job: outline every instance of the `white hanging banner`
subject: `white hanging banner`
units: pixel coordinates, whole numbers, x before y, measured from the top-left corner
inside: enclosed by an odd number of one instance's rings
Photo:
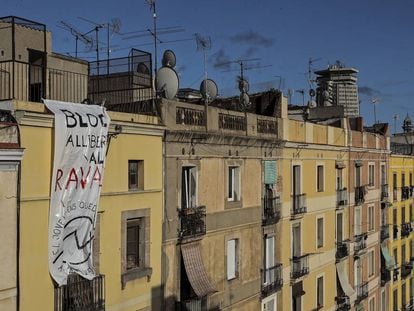
[[[49,237],[48,241],[49,263],[49,271],[53,278],[60,286],[66,284],[68,273],[74,272],[88,279],[93,279],[95,275],[93,264],[92,245],[94,234],[94,230],[103,178],[105,158],[108,139],[108,129],[110,120],[105,108],[95,105],[87,105],[45,100],[46,107],[55,114],[54,150],[54,162],[51,188],[49,222]]]

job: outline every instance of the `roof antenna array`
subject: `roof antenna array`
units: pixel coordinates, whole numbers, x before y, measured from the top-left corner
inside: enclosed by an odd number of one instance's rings
[[[60,21],[58,25],[57,24],[58,27],[68,31],[75,37],[75,56],[77,59],[78,55],[78,42],[79,40],[84,43],[87,49],[87,51],[91,51],[93,47],[93,39],[89,36],[81,32],[72,25],[69,23],[64,21]]]

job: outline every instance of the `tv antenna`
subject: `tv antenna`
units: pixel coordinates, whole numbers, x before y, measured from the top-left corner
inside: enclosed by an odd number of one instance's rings
[[[302,104],[304,107],[304,98],[305,90],[303,89],[299,89],[295,90],[295,92],[300,93],[302,96]]]
[[[87,50],[91,50],[93,46],[93,39],[89,36],[88,36],[77,29],[72,25],[69,23],[61,20],[57,26],[62,29],[69,31],[75,38],[75,56],[77,59],[78,55],[78,42],[79,40],[84,43],[87,48]]]
[[[202,51],[203,52],[203,56],[204,76],[204,85],[206,88],[207,84],[207,80],[208,78],[206,66],[206,56],[207,52],[206,51],[211,49],[211,37],[209,36],[204,37],[197,33],[194,34],[196,40],[197,48],[198,51]],[[206,96],[205,100],[207,104],[209,100],[209,96]]]
[[[283,80],[282,76],[278,75],[275,75],[273,76],[279,79],[278,88],[278,90],[281,91],[281,85]]]
[[[97,31],[101,28],[106,28],[107,30],[107,45],[106,49],[107,53],[107,74],[109,74],[109,62],[111,50],[110,45],[110,39],[113,34],[120,34],[121,24],[121,22],[119,18],[113,18],[110,22],[102,23],[98,23],[96,22],[83,17],[77,17],[80,19],[95,26],[95,31]],[[98,37],[96,39],[98,42]],[[96,29],[99,28],[98,30]],[[99,59],[99,54],[98,57]]]
[[[371,103],[373,104],[374,108],[374,124],[378,123],[377,122],[376,113],[376,105],[379,104],[380,100],[381,99],[377,97],[373,97],[375,98],[372,98]]]
[[[393,116],[394,124],[394,134],[398,133],[397,132],[397,120],[399,120],[399,116],[398,114],[394,114]]]

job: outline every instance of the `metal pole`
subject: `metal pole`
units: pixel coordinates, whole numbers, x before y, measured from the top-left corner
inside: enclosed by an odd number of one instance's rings
[[[157,71],[157,35],[156,20],[157,16],[156,13],[155,0],[153,3],[153,18],[154,36],[154,49],[155,63],[154,61],[155,69],[155,75]]]
[[[109,66],[110,50],[110,36],[109,27],[109,23],[107,23],[107,73],[109,76]]]

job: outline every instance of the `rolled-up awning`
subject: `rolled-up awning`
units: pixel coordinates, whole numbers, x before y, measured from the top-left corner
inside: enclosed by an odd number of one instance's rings
[[[346,265],[347,261],[341,261],[336,264],[337,273],[342,289],[346,296],[350,298],[352,304],[355,299],[355,293],[354,289],[350,286],[348,278],[348,274],[347,272]]]
[[[395,268],[396,262],[395,264],[395,259],[392,257],[391,256],[388,250],[388,248],[385,242],[381,243],[381,252],[385,260],[386,264],[386,268],[389,270],[393,269],[394,266]]]
[[[356,167],[360,167],[363,166],[363,162],[360,160],[355,160],[355,165]]]
[[[342,169],[346,167],[345,163],[346,162],[342,161],[337,160],[335,163],[335,167],[338,169]]]
[[[211,284],[204,267],[201,254],[201,246],[199,242],[192,242],[194,243],[182,244],[181,247],[181,251],[187,276],[190,283],[194,291],[198,297],[204,297],[215,292],[216,291]]]
[[[305,293],[305,291],[303,289],[303,282],[301,281],[297,283],[295,283],[292,287],[292,296],[295,297],[299,297],[304,295]]]

